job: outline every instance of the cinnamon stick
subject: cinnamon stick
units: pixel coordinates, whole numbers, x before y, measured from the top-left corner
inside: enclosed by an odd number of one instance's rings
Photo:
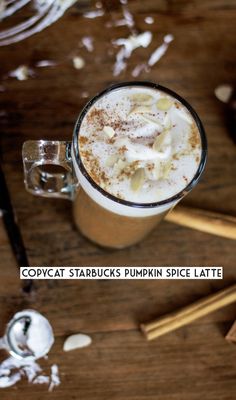
[[[230,287],[220,291],[218,293],[211,295],[196,302],[175,312],[173,312],[153,321],[147,323],[141,324],[140,328],[148,340],[152,340],[165,334],[181,327],[196,320],[197,319],[207,315],[210,313],[228,305],[236,301],[236,283]]]
[[[211,212],[200,209],[193,208],[181,206],[177,206],[174,210],[169,213],[165,218],[167,221],[194,229],[204,232],[223,237],[231,239],[236,240],[236,217],[231,216],[219,213]]]
[[[227,341],[231,342],[236,343],[236,320],[234,323],[227,334],[225,338]]]

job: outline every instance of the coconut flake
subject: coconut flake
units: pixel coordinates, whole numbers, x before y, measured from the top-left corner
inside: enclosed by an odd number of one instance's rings
[[[49,384],[50,380],[51,379],[47,376],[43,375],[41,375],[37,376],[33,381],[33,384]]]
[[[104,15],[104,10],[100,9],[99,10],[91,11],[87,12],[83,14],[83,17],[91,19],[93,19]]]
[[[63,347],[63,349],[65,352],[80,348],[83,348],[89,346],[92,342],[92,340],[90,336],[83,334],[79,333],[81,334],[75,334],[68,337],[65,341]]]
[[[0,388],[4,388],[12,386],[20,380],[24,376],[26,376],[29,383],[38,384],[50,384],[48,390],[52,391],[54,387],[60,385],[59,371],[58,367],[55,363],[51,367],[51,371],[50,376],[42,375],[42,369],[38,363],[34,360],[30,360],[24,359],[19,360],[11,356],[5,360],[0,364]]]
[[[173,35],[169,34],[164,37],[163,44],[160,46],[153,52],[148,61],[148,65],[151,66],[152,66],[158,62],[163,56],[166,52],[169,46],[169,45],[174,39]]]
[[[145,23],[149,24],[153,24],[154,22],[154,18],[150,16],[147,16],[145,19]]]
[[[0,376],[0,388],[6,388],[12,386],[16,383],[21,379],[21,374],[19,373],[14,373],[16,374],[12,374],[9,378],[9,376]]]
[[[132,14],[129,9],[128,5],[128,1],[124,0],[120,0],[120,2],[122,6],[122,10],[125,22],[125,26],[126,24],[129,28],[133,28],[135,24],[134,22],[134,18]]]
[[[59,370],[57,365],[55,364],[54,363],[51,367],[51,377],[50,375],[51,382],[48,390],[51,392],[54,388],[56,386],[60,385],[61,382],[59,376]]]
[[[126,26],[127,24],[126,20],[124,19],[119,19],[121,20],[110,21],[106,23],[106,27],[108,28],[122,26]]]
[[[11,356],[3,361],[0,365],[0,387],[2,388],[12,386],[21,379],[22,376],[27,376],[28,382],[32,382],[38,373],[40,373],[42,370],[38,363],[34,360],[29,360],[25,359],[19,360]]]
[[[225,84],[218,86],[215,90],[215,95],[218,99],[219,100],[225,103],[227,103],[232,95],[233,91],[233,87],[230,85]]]
[[[112,138],[115,134],[115,132],[113,128],[109,126],[104,126],[103,131],[109,138]]]
[[[93,42],[93,38],[90,36],[86,36],[82,38],[81,41],[84,47],[90,52],[92,52],[94,49]]]
[[[148,72],[147,71],[147,65],[145,64],[141,64],[137,65],[133,70],[132,73],[131,73],[133,77],[137,77],[144,71]]]
[[[37,62],[36,62],[35,66],[40,68],[43,67],[41,68],[46,67],[53,67],[57,65],[57,62],[50,60],[42,60]]]
[[[34,75],[33,70],[28,67],[29,66],[24,65],[20,65],[19,67],[14,70],[9,72],[7,76],[15,78],[20,81],[26,80]]]
[[[74,68],[80,70],[78,69],[82,69],[85,65],[85,62],[83,58],[79,56],[77,56],[72,59],[72,60]]]
[[[0,19],[1,21],[4,12],[6,8],[6,4],[5,0],[0,0]]]
[[[148,47],[152,40],[152,33],[148,31],[147,31],[137,35],[132,35],[127,38],[121,38],[113,41],[113,44],[117,45],[122,47],[116,56],[116,60],[113,71],[113,75],[116,76],[120,74],[126,67],[126,61],[131,55],[134,50],[140,47],[144,47],[144,48]]]

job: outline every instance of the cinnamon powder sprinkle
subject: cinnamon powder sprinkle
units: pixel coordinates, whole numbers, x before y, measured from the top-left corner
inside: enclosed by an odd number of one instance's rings
[[[180,109],[181,108],[179,103],[175,101],[174,104],[177,109]]]
[[[152,171],[153,170],[155,166],[154,163],[148,163],[147,165],[147,169],[150,171]]]
[[[123,171],[121,171],[121,178],[123,181],[124,177],[130,178],[139,167],[139,161],[137,160],[135,161],[134,161],[127,166],[125,167]]]
[[[198,145],[199,147],[200,142],[199,133],[197,128],[195,124],[192,124],[191,129],[191,133],[188,141],[192,149],[195,149]]]
[[[89,139],[88,138],[84,136],[81,136],[79,137],[80,145],[83,145],[87,143]]]
[[[179,160],[179,155],[180,154],[177,153],[173,154],[172,158],[174,159],[172,160]]]
[[[118,149],[119,154],[123,155],[127,150],[127,148],[125,145],[121,147]]]

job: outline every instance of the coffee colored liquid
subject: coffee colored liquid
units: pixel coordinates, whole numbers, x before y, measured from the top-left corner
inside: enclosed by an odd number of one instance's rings
[[[81,187],[74,202],[73,211],[75,223],[84,236],[96,243],[104,247],[121,249],[127,247],[136,243],[143,239],[156,225],[159,222],[163,219],[167,212],[148,217],[142,217],[138,218],[122,216],[115,213],[111,212],[100,206],[87,195]]]

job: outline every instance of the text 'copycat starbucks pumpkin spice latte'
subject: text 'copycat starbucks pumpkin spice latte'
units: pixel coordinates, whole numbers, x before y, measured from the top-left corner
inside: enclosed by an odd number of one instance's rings
[[[72,172],[69,177],[70,183],[63,188],[64,192],[71,191],[69,196],[73,201],[73,211],[75,222],[82,233],[91,240],[105,247],[122,248],[140,241],[186,193],[188,193],[197,182],[205,165],[206,155],[206,139],[200,120],[188,103],[170,90],[151,83],[132,82],[113,86],[95,97],[86,105],[78,119],[75,127],[72,145],[64,143],[64,150],[61,149],[61,142],[56,142],[61,151],[72,153],[72,161],[65,157],[66,162],[70,162]],[[62,165],[58,157],[55,163]],[[58,191],[53,196],[57,197]]]

